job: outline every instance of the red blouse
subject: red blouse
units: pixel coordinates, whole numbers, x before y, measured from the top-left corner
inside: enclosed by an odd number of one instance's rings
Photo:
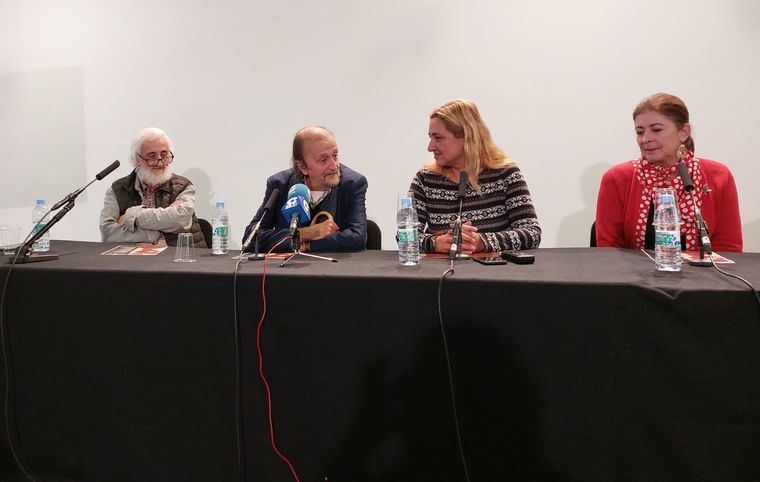
[[[603,176],[598,195],[596,217],[596,236],[597,246],[619,247],[635,249],[635,236],[634,229],[639,213],[639,205],[644,187],[636,180],[632,160],[611,167]],[[727,252],[741,252],[743,247],[742,235],[737,192],[732,174],[724,164],[699,157],[699,165],[704,177],[701,212],[706,222],[712,243],[713,250]]]

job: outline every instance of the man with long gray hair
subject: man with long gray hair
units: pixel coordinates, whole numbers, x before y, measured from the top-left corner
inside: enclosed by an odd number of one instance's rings
[[[155,127],[149,127],[139,131],[132,140],[130,156],[134,169],[129,175],[115,181],[106,191],[103,208],[100,215],[100,229],[103,242],[148,242],[156,244],[176,245],[177,233],[192,232],[195,247],[207,247],[195,213],[195,188],[188,179],[171,172],[171,164],[174,158],[171,140],[165,132]]]

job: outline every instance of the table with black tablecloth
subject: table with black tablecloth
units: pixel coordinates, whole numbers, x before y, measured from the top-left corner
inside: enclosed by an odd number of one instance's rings
[[[462,441],[472,481],[759,480],[760,474],[760,314],[747,287],[708,268],[684,267],[681,273],[658,273],[644,253],[616,249],[536,249],[536,264],[491,266],[460,260],[442,286],[442,313],[451,357]],[[156,256],[102,256],[113,244],[53,241],[58,260],[15,266],[8,285],[5,313],[11,377],[10,428],[19,457],[38,481],[238,481],[233,256],[218,257],[197,249],[197,263],[173,263],[173,247]],[[418,268],[400,268],[395,251],[336,254],[338,264],[301,258],[282,268],[270,260],[266,269],[267,312],[262,339],[264,369],[271,385],[274,429],[278,447],[292,461],[302,481],[464,481],[457,445],[437,304],[438,281],[450,262],[426,258]],[[258,374],[256,328],[262,313],[262,261],[240,264],[237,281],[242,367],[242,429],[247,481],[292,481],[287,467],[270,446],[265,393]],[[733,254],[736,264],[725,267],[760,287],[760,254]],[[0,480],[14,480],[16,472],[4,435],[0,444]],[[3,284],[8,266],[0,268]]]

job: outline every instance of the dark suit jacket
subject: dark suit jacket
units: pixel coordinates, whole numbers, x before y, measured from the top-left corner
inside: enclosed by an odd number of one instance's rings
[[[341,230],[322,239],[310,242],[310,251],[333,252],[358,251],[366,248],[367,224],[365,201],[368,184],[364,176],[344,165],[340,165],[341,178],[338,188],[337,211],[334,215],[334,220]],[[273,209],[267,213],[263,220],[259,237],[259,252],[268,252],[277,242],[288,236],[289,220],[282,215],[281,208],[286,202],[289,188],[300,181],[291,169],[279,172],[268,178],[264,199],[261,206],[246,229],[243,238],[244,242],[254,225],[261,219],[266,201],[273,190],[279,187],[279,193]],[[292,251],[290,242],[286,241],[276,248],[276,252]],[[253,251],[253,244],[248,250]]]

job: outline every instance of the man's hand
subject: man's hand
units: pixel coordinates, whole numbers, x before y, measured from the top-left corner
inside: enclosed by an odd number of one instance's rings
[[[123,214],[116,220],[117,224],[122,224],[124,223],[124,219],[125,215]]]
[[[329,235],[339,231],[340,227],[332,220],[327,220],[308,227],[299,228],[300,237],[302,242],[308,242],[322,239]]]

